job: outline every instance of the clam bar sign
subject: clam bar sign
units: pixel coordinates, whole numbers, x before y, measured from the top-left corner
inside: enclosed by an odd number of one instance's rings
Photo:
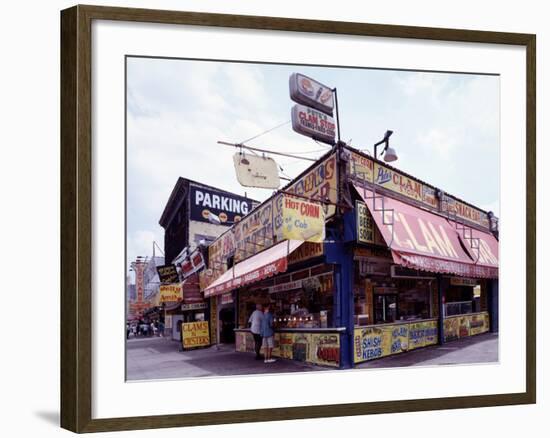
[[[190,219],[203,222],[209,222],[209,213],[212,213],[219,217],[222,224],[227,223],[228,225],[238,221],[252,210],[254,202],[247,198],[229,193],[207,188],[195,186],[191,186],[190,191]]]
[[[317,110],[300,104],[297,104],[292,107],[291,116],[293,130],[298,133],[312,138],[319,141],[332,145],[335,143],[335,130],[336,126],[334,118]]]

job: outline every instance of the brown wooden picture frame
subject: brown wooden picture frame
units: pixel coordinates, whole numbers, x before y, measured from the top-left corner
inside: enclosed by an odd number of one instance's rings
[[[61,426],[75,432],[89,432],[188,426],[389,413],[536,403],[536,157],[535,146],[536,78],[535,73],[536,35],[526,34],[310,20],[267,17],[88,6],[76,6],[61,12]],[[92,269],[92,194],[91,117],[92,103],[91,80],[91,26],[93,20],[108,20],[287,31],[447,41],[517,45],[526,47],[526,185],[526,228],[526,391],[522,393],[343,404],[220,412],[100,419],[92,419]]]

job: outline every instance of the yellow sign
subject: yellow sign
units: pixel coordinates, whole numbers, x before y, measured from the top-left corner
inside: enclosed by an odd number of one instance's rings
[[[323,334],[313,333],[308,336],[310,342],[307,361],[316,364],[330,366],[339,366],[340,360],[340,335],[336,333],[332,334]]]
[[[288,264],[298,263],[313,258],[321,256],[324,254],[324,248],[322,243],[318,243],[306,242],[300,246],[288,256]]]
[[[406,176],[396,172],[384,166],[375,163],[374,167],[375,173],[375,183],[380,186],[418,201],[423,201],[423,184]]]
[[[449,196],[445,195],[442,202],[442,211],[449,211],[459,217],[465,219],[483,226],[489,228],[489,221],[487,215],[476,208],[459,201]]]
[[[295,240],[299,240],[318,243],[323,242],[325,235],[325,218],[324,211],[321,204],[290,196],[283,196],[282,215],[282,239]]]
[[[386,325],[357,328],[354,331],[354,362],[357,363],[375,359],[399,353],[425,346],[432,345],[437,343],[437,320],[428,320],[412,323],[390,324]]]
[[[446,317],[444,321],[444,334],[445,342],[452,341],[461,338],[475,335],[489,331],[490,326],[489,315],[487,312],[478,313],[465,315]]]
[[[384,352],[383,339],[384,337],[382,328],[374,327],[367,327],[369,328],[357,329],[354,330],[354,359],[355,363],[374,359],[385,356]]]
[[[372,160],[355,152],[351,152],[350,157],[350,174],[354,177],[361,182],[367,182],[372,183],[374,176],[374,164]]]
[[[167,302],[175,302],[183,300],[183,294],[182,283],[176,283],[174,284],[160,285],[160,303]]]
[[[292,193],[309,198],[309,199],[322,201],[327,200],[333,203],[328,205],[322,205],[327,219],[334,215],[335,211],[335,204],[337,201],[337,176],[336,155],[332,154],[321,163],[301,177],[286,189],[287,192]],[[282,206],[280,202],[276,204],[275,218],[275,228],[277,232],[282,225],[276,218],[281,217],[281,213],[280,209]]]
[[[182,323],[183,337],[183,348],[192,348],[197,347],[206,346],[210,345],[209,324],[208,321],[196,321],[198,322]]]
[[[408,350],[436,344],[437,342],[438,326],[437,321],[421,321],[423,322],[413,323],[409,324],[409,339]]]
[[[365,203],[360,201],[356,201],[357,227],[357,238],[358,242],[363,243],[375,243],[374,232],[375,228],[372,216],[369,211]]]
[[[269,200],[252,211],[239,222],[233,226],[234,246],[235,255],[234,258],[235,262],[243,260],[273,245],[274,241],[273,212],[273,200]],[[229,246],[224,243],[224,247]]]
[[[469,324],[470,326],[470,335],[475,335],[489,331],[489,317],[488,313],[481,314],[471,315]]]

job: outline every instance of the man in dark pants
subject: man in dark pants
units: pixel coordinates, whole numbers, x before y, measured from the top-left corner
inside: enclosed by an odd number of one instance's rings
[[[250,329],[252,334],[254,338],[255,350],[256,355],[255,359],[258,360],[262,359],[262,356],[260,355],[260,351],[262,343],[261,329],[262,321],[264,315],[262,311],[262,304],[256,304],[256,309],[251,315],[249,319]]]

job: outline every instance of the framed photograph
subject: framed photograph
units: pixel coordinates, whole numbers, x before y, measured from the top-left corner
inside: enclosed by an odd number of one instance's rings
[[[61,13],[61,426],[75,433],[297,419],[536,403],[535,35],[481,31],[75,5]]]

